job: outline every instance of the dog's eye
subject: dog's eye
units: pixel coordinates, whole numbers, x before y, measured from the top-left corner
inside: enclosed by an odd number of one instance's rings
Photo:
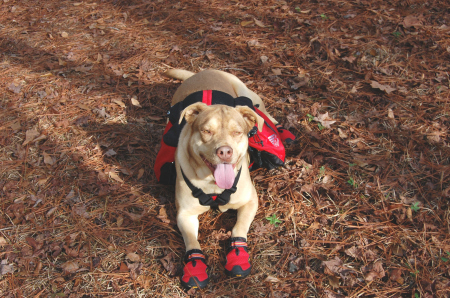
[[[236,132],[233,132],[233,136],[237,137],[243,134],[241,133],[243,132],[238,131],[234,131]]]
[[[201,131],[203,132],[201,133],[207,134],[209,134],[207,135],[211,134],[210,130],[205,129]]]

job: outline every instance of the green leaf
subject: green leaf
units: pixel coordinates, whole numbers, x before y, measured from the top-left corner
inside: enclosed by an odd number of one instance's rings
[[[315,117],[309,114],[307,114],[308,120],[309,122],[313,121],[314,118]]]
[[[442,257],[441,256],[441,260],[444,262],[448,262],[450,260],[448,258]]]
[[[418,212],[420,209],[419,202],[415,202],[412,206],[411,204],[411,209],[416,212]]]
[[[266,219],[270,221],[268,222],[276,227],[279,225],[277,224],[283,222],[281,221],[277,218],[276,214],[274,214],[270,217],[266,217]]]
[[[320,15],[323,20],[327,20],[329,18],[324,14],[322,14]]]
[[[298,13],[299,12],[301,11],[300,7],[296,6],[298,7],[295,7],[295,9]]]

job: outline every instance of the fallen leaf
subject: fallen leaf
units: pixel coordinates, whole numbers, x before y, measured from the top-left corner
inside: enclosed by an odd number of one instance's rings
[[[131,101],[132,105],[136,106],[141,107],[141,106],[135,95],[134,94],[131,98]]]
[[[118,176],[118,174],[113,171],[110,171],[109,174],[110,177],[115,180],[121,183],[125,182]]]
[[[328,278],[330,285],[334,288],[339,288],[339,278],[335,276],[328,276]]]
[[[125,102],[124,104],[121,100],[115,99],[113,99],[112,102],[115,103],[123,108],[126,108]]]
[[[5,238],[1,236],[0,237],[0,247],[5,247],[3,246],[7,245],[7,242]]]
[[[276,75],[282,75],[282,70],[280,69],[272,69],[273,74]]]
[[[253,20],[249,20],[247,21],[243,21],[239,24],[243,27],[247,26],[253,23]]]
[[[130,271],[130,277],[134,280],[136,280],[140,273],[141,268],[142,270],[143,264],[144,263],[140,263],[140,262],[138,263],[127,263],[127,266]]]
[[[19,83],[13,83],[15,82],[11,83],[8,87],[8,90],[14,92],[12,93],[18,94],[20,93],[23,86]]]
[[[375,81],[371,81],[371,87],[374,88],[382,90],[380,91],[384,91],[388,94],[389,94],[397,89],[395,88],[393,88],[388,85],[382,85],[379,83]]]
[[[388,118],[391,119],[395,119],[394,113],[392,109],[390,108],[388,108]]]
[[[343,269],[343,263],[336,255],[335,259],[330,260],[328,261],[324,261],[322,262],[326,267],[329,270],[328,275],[334,274],[338,276]]]
[[[81,104],[77,104],[78,107],[85,110],[90,110],[90,109],[87,105]]]
[[[163,119],[163,117],[157,116],[153,116],[149,115],[148,117],[147,115],[147,118],[154,121],[158,121]]]
[[[349,138],[348,137],[348,135],[340,128],[338,128],[339,136],[343,139]]]
[[[16,131],[20,129],[21,128],[21,124],[19,120],[9,125],[10,128]]]
[[[160,260],[163,265],[164,268],[168,271],[170,276],[172,276],[176,274],[177,268],[175,261],[175,255],[173,252],[169,252],[166,256],[161,259]]]
[[[90,218],[91,216],[90,212],[88,212],[86,211],[86,207],[83,203],[82,205],[77,205],[73,206],[72,211],[73,209],[74,213],[85,218]]]
[[[109,149],[109,150],[105,152],[105,155],[109,157],[113,156],[117,154],[113,149]]]
[[[166,210],[164,206],[162,206],[159,211],[159,215],[157,215],[157,218],[161,220],[163,222],[168,224],[169,222],[170,224],[170,220],[168,219]]]
[[[264,64],[268,62],[268,57],[263,55],[263,56],[260,57],[261,62]]]
[[[397,283],[402,284],[404,283],[404,279],[402,277],[402,270],[400,269],[392,269],[390,273],[390,279],[397,282]]]
[[[402,23],[405,28],[415,27],[416,28],[423,26],[423,17],[418,17],[411,15],[407,15],[409,16],[405,17]]]
[[[105,107],[102,107],[102,109],[98,109],[96,108],[92,110],[94,113],[101,117],[105,118],[109,118],[110,116],[110,115],[106,113]]]
[[[36,137],[40,135],[40,133],[35,129],[31,129],[26,131],[26,138],[22,146],[24,146],[33,141]]]
[[[265,280],[265,282],[269,282],[274,283],[280,282],[281,281],[277,278],[273,276],[270,275],[269,274]]]
[[[9,273],[14,273],[14,270],[13,265],[8,265],[7,260],[8,259],[5,259],[1,261],[0,266],[0,276],[5,275]]]
[[[144,168],[140,168],[142,169],[139,169],[137,178],[139,181],[140,177],[141,179],[142,177],[145,172]]]
[[[139,254],[138,256],[136,253],[134,253],[131,252],[127,254],[126,257],[126,258],[132,262],[139,262],[140,260]]]
[[[66,38],[70,35],[66,32],[64,31],[62,32],[61,33],[61,37]]]
[[[263,28],[267,27],[263,24],[264,23],[254,18],[254,21],[256,25],[262,28]]]
[[[123,223],[124,217],[123,219],[123,215],[122,217],[121,215],[117,217],[116,223],[118,227],[121,227]]]
[[[76,262],[72,261],[69,261],[65,263],[60,267],[64,270],[65,273],[75,273],[79,268],[78,264]]]
[[[44,159],[44,163],[50,165],[54,165],[55,162],[53,158],[48,154],[44,151],[43,154]]]
[[[328,112],[324,113],[326,114],[322,114],[318,113],[318,117],[314,117],[313,121],[314,120],[319,122],[326,128],[331,128],[331,124],[333,124],[337,121],[331,119],[328,114]]]
[[[372,281],[375,279],[379,279],[384,277],[385,276],[385,272],[382,265],[382,262],[378,261],[373,264],[371,264],[362,268],[362,272],[365,273],[365,280],[368,281]]]

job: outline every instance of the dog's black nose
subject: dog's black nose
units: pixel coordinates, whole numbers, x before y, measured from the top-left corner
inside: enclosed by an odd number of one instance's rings
[[[217,156],[223,161],[226,162],[230,162],[233,154],[233,150],[231,147],[227,146],[222,146],[218,148],[216,152]]]

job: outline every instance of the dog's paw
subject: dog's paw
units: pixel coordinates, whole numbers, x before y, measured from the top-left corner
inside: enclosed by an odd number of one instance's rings
[[[226,257],[225,273],[231,277],[236,277],[243,278],[249,275],[251,270],[251,265],[249,261],[249,256],[248,252],[246,239],[241,237],[237,237],[231,238],[229,250]]]
[[[185,265],[183,270],[183,274],[181,278],[181,284],[186,288],[204,288],[209,282],[209,276],[207,271],[208,267],[206,264],[205,256],[203,255],[202,250],[194,249],[186,252]]]

